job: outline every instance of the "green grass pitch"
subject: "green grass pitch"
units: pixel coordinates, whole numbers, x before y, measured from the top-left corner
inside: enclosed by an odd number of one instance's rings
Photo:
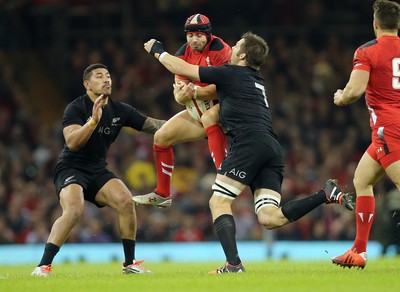
[[[29,275],[35,266],[30,265],[18,266],[0,266],[0,291],[66,291],[70,292],[79,291],[174,291],[279,291],[341,291],[363,292],[372,291],[399,291],[400,257],[370,260],[364,270],[341,268],[328,262],[314,261],[305,262],[287,261],[245,262],[247,273],[214,275],[208,275],[207,272],[222,265],[222,263],[209,263],[145,262],[144,266],[153,271],[153,275],[122,275],[120,263],[95,264],[77,263],[55,265],[50,278],[37,278]]]

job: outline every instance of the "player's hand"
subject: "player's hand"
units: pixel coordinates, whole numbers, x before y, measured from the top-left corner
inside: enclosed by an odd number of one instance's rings
[[[178,103],[182,105],[184,105],[186,100],[184,98],[182,93],[182,89],[186,84],[186,82],[180,81],[176,81],[173,85],[173,94],[176,101]]]
[[[343,90],[341,89],[339,89],[335,92],[334,97],[334,104],[338,106],[344,106],[347,105],[342,102],[342,100]]]
[[[178,81],[173,84],[173,94],[176,102],[182,105],[186,104],[185,103],[185,101],[182,96],[182,91],[181,93],[182,88],[185,84],[185,82],[179,81]]]
[[[187,101],[191,100],[193,97],[194,91],[193,84],[191,83],[187,84],[184,82],[178,82],[173,85],[174,87],[174,95],[175,99],[179,104],[184,105],[185,105]]]
[[[144,44],[144,48],[149,54],[150,52],[150,51],[153,45],[156,40],[155,39],[151,39],[145,43]]]
[[[195,87],[193,83],[187,83],[189,84],[185,84],[185,85],[181,90],[184,97],[188,100],[194,98]]]
[[[165,52],[163,45],[161,42],[154,39],[152,39],[150,40],[144,44],[144,47],[146,51],[158,59],[160,55],[164,52]]]
[[[106,104],[107,99],[108,97],[103,94],[99,95],[94,102],[94,104],[92,110],[92,118],[95,123],[98,124],[101,118],[102,114],[102,109]]]

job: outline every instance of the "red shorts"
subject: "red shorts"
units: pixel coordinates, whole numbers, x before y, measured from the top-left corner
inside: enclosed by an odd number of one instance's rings
[[[400,127],[392,125],[394,126],[388,126],[377,129],[373,129],[371,134],[372,142],[370,146],[368,147],[367,152],[374,160],[381,164],[384,169],[394,162],[400,160]]]

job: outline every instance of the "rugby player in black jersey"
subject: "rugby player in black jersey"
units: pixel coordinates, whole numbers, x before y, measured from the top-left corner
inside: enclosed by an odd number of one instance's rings
[[[162,43],[153,39],[144,44],[145,50],[154,56],[172,73],[210,84],[215,84],[220,103],[221,123],[231,137],[231,143],[227,157],[223,160],[212,188],[213,194],[209,202],[215,229],[226,257],[226,262],[224,266],[209,273],[211,274],[244,272],[244,267],[239,256],[235,236],[235,225],[231,207],[233,201],[248,185],[253,192],[255,209],[259,223],[268,229],[272,229],[283,226],[300,218],[322,204],[338,203],[350,210],[354,210],[349,197],[341,191],[335,180],[329,179],[321,190],[303,199],[290,201],[280,206],[284,164],[282,149],[273,130],[270,107],[266,93],[265,83],[259,72],[261,66],[264,62],[268,52],[267,42],[258,35],[249,32],[244,34],[232,49],[232,56],[229,64],[217,67],[201,67],[190,64],[165,52]]]
[[[71,231],[81,218],[84,210],[84,199],[101,208],[105,206],[113,208],[117,213],[119,230],[121,238],[125,260],[122,269],[123,274],[137,273],[135,274],[152,273],[141,265],[142,261],[136,261],[135,256],[136,230],[136,213],[131,193],[125,184],[106,168],[106,157],[109,147],[116,139],[122,127],[129,127],[142,132],[154,134],[165,122],[144,115],[130,105],[116,101],[111,98],[112,88],[112,82],[110,73],[104,64],[92,64],[86,68],[83,74],[83,84],[86,90],[86,94],[76,99],[67,106],[62,121],[65,144],[56,166],[54,181],[62,210],[62,214],[54,223],[39,264],[31,274],[35,276],[49,276],[52,269],[52,261],[62,245],[68,237]]]

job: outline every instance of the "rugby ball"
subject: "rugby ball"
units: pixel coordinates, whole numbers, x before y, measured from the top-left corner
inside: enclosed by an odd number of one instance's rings
[[[185,103],[186,108],[191,117],[197,121],[200,121],[201,116],[209,109],[214,105],[216,104],[216,101],[212,100],[203,100],[191,99]]]

